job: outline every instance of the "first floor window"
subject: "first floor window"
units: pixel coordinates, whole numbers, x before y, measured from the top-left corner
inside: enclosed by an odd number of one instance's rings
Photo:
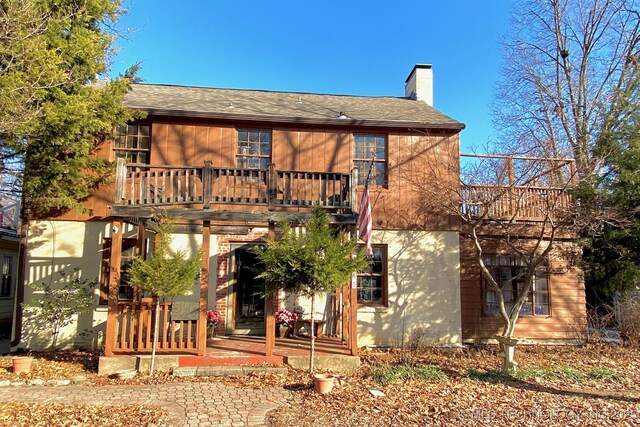
[[[142,164],[149,164],[150,136],[150,125],[134,124],[129,125],[122,126],[117,129],[114,150],[116,158],[124,158],[127,163]]]
[[[13,280],[13,255],[4,255],[2,259],[2,263],[0,273],[1,273],[0,280],[0,297],[10,297]]]
[[[504,298],[505,309],[509,313],[524,288],[526,268],[523,260],[517,257],[508,255],[494,255],[485,257],[484,262],[501,290]],[[548,276],[548,264],[545,260],[536,270],[532,287],[524,304],[520,310],[520,316],[538,315],[550,316],[550,308]],[[488,286],[485,281],[485,314],[490,316],[499,314],[498,298],[495,291]]]
[[[357,299],[359,304],[370,305],[376,305],[387,306],[387,269],[386,246],[380,245],[373,245],[373,256],[369,264],[365,269],[357,274]]]
[[[370,179],[369,184],[373,186],[383,186],[387,183],[386,179],[387,173],[386,163],[387,155],[387,139],[386,135],[365,134],[357,134],[353,136],[355,141],[354,148],[354,167],[358,169],[358,185],[364,185],[369,169],[371,169]]]
[[[118,299],[123,300],[132,300],[134,295],[134,289],[128,284],[128,270],[133,261],[137,244],[137,239],[126,238],[122,240],[122,251],[120,267],[120,279],[118,287]],[[101,278],[100,285],[100,304],[107,304],[108,300],[110,273],[110,261],[111,239],[106,237],[103,244]]]

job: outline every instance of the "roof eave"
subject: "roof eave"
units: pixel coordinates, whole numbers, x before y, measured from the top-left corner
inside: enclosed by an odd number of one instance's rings
[[[203,119],[216,119],[253,122],[257,121],[264,122],[315,125],[348,126],[361,126],[376,127],[399,128],[421,128],[444,129],[455,130],[459,131],[465,128],[465,124],[456,121],[439,123],[427,122],[403,121],[378,120],[366,119],[323,118],[310,118],[243,114],[207,112],[149,108],[130,106],[133,109],[146,112],[149,116],[179,117],[183,117]]]

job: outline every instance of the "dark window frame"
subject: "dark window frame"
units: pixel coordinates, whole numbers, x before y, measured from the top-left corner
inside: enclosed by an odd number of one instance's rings
[[[152,127],[150,123],[137,123],[121,126],[116,129],[116,136],[114,142],[114,152],[115,158],[125,158],[126,163],[141,164],[150,164],[150,152],[152,133]],[[140,142],[146,140],[146,147]],[[141,130],[146,128],[146,134]]]
[[[370,150],[372,146],[376,152],[376,156],[373,160],[373,168],[370,183],[371,187],[388,187],[388,159],[389,139],[387,134],[367,133],[356,133],[352,135],[354,140],[353,159],[354,167],[358,169],[358,186],[363,186],[372,160]],[[383,155],[379,157],[378,143],[378,139],[382,139],[383,145]],[[359,148],[358,144],[364,144],[365,147]],[[373,138],[373,141],[367,141],[367,138]]]
[[[2,257],[2,263],[0,266],[0,298],[11,298],[14,280],[14,255],[5,253]],[[6,265],[9,271],[5,272],[4,269]]]
[[[111,240],[110,236],[103,239],[101,274],[100,281],[100,292],[99,305],[108,305],[108,297],[110,277],[110,266]],[[133,300],[135,292],[131,286],[126,283],[122,283],[123,270],[126,275],[126,264],[130,265],[133,259],[133,255],[130,259],[125,259],[121,258],[121,278],[118,291],[118,300],[127,301]],[[130,250],[135,254],[137,245],[137,238],[122,238],[122,254]],[[126,297],[122,297],[121,295],[126,293]]]
[[[377,250],[381,251],[381,261],[382,267],[380,273],[370,273],[360,272],[356,273],[356,294],[358,295],[357,303],[359,307],[388,307],[388,245],[384,244],[373,244],[372,247],[374,251],[374,257]],[[380,277],[381,283],[382,299],[378,301],[363,300],[359,297],[362,286],[360,286],[360,279],[366,277]],[[361,249],[364,249],[364,246],[360,246]]]
[[[523,271],[526,267],[522,261],[518,261],[517,256],[505,254],[484,255],[485,264],[500,287],[505,298],[505,307],[508,313],[510,309],[510,302],[515,302],[519,295],[519,284],[524,285]],[[522,307],[519,315],[527,317],[552,317],[552,311],[550,269],[549,260],[545,259],[543,263],[537,267],[532,288],[529,292],[528,299]],[[494,317],[499,315],[498,301],[497,296],[488,297],[496,292],[488,286],[485,277],[482,277],[482,312],[485,317]],[[495,308],[489,309],[490,304],[495,304]]]

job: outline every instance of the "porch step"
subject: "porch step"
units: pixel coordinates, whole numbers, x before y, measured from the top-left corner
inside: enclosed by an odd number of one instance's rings
[[[287,375],[288,369],[284,367],[271,367],[249,366],[195,366],[193,367],[179,367],[173,369],[173,375],[179,377],[196,377],[213,376],[217,377],[249,375],[255,373],[264,373],[282,375]]]
[[[251,365],[271,364],[278,365],[284,365],[284,358],[280,356],[248,355],[240,355],[231,353],[229,354],[224,354],[201,356],[184,355],[178,357],[178,367],[185,367],[212,366],[228,366]]]
[[[360,358],[356,356],[344,355],[333,355],[327,356],[314,357],[314,368],[336,372],[353,372],[358,370],[360,363]],[[309,368],[309,356],[285,356],[284,361],[285,363],[295,369],[302,370]]]

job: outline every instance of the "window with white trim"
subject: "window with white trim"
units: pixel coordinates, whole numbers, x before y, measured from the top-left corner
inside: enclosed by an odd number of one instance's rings
[[[484,257],[484,262],[502,291],[506,311],[510,312],[525,283],[526,266],[523,260],[511,255],[493,255]],[[550,316],[549,282],[548,264],[545,260],[536,270],[533,284],[526,301],[520,311],[520,316]],[[486,315],[491,316],[499,314],[498,298],[495,291],[491,289],[485,281],[485,299],[484,310]]]

